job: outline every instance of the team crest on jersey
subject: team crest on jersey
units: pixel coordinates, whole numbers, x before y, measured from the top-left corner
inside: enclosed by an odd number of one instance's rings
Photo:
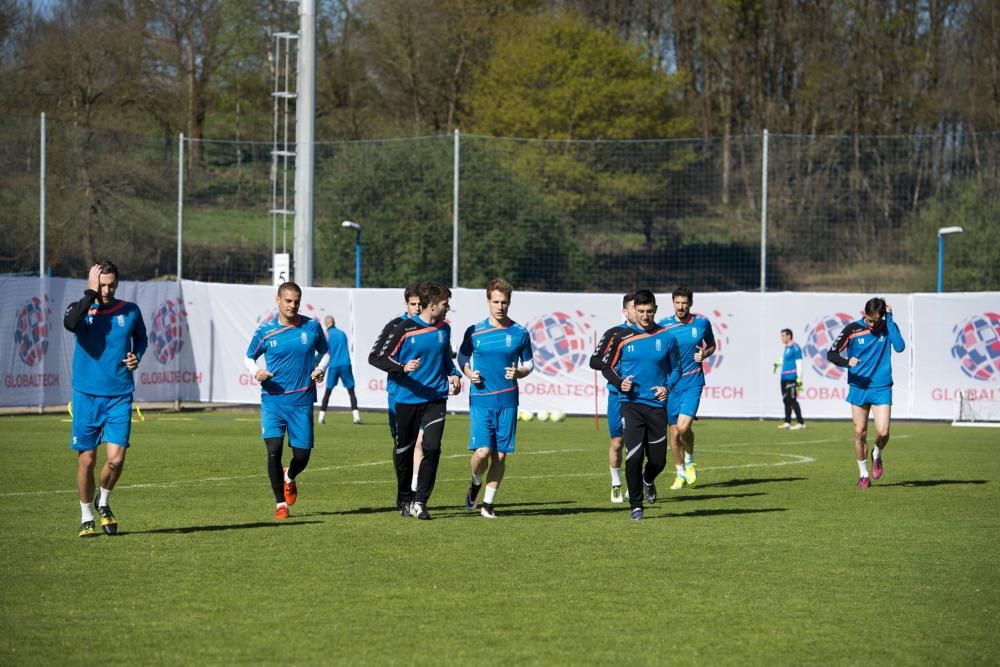
[[[662,345],[661,341],[658,337],[655,342],[655,348],[657,352],[663,351],[662,350]]]
[[[124,315],[120,314],[116,317],[116,318],[118,326],[120,327],[124,327],[125,325],[125,320]]]
[[[692,338],[698,339],[698,332],[697,328],[693,327],[691,328],[691,332]]]
[[[305,345],[308,344],[308,337],[306,332],[302,331],[301,333],[300,331],[300,340],[301,344]]]
[[[438,341],[439,344],[444,342],[445,340],[444,336],[444,332],[440,329],[437,333],[437,337]]]
[[[862,345],[866,342],[865,341],[864,337],[860,337],[858,341],[860,345]]]
[[[512,336],[508,333],[505,337],[505,346],[509,349],[512,345]]]

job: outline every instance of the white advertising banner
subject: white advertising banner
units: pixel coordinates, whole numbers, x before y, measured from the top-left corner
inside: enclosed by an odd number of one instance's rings
[[[825,360],[828,349],[845,324],[858,318],[869,295],[816,293],[696,293],[693,310],[711,319],[719,350],[705,363],[706,381],[699,414],[706,417],[780,417],[783,413],[778,377],[771,368],[781,355],[780,329],[789,328],[803,351],[804,392],[799,396],[805,418],[846,418],[846,372]],[[182,282],[121,283],[117,296],[140,305],[151,344],[135,376],[137,401],[259,403],[259,386],[242,363],[255,327],[276,314],[274,287]],[[959,393],[972,400],[1000,401],[1000,293],[886,295],[907,346],[902,354],[893,354],[894,415],[901,418],[951,419]],[[510,316],[530,331],[536,371],[520,382],[521,405],[528,411],[561,411],[572,414],[604,414],[607,384],[587,363],[601,333],[621,322],[621,295],[514,292]],[[67,304],[81,296],[86,281],[48,278],[0,277],[3,320],[9,323],[0,334],[3,382],[0,391],[1,406],[54,405],[70,401],[73,336],[62,328],[62,314]],[[385,374],[366,363],[371,346],[386,323],[404,311],[402,289],[307,288],[300,312],[321,322],[329,314],[349,336],[358,402],[362,408],[382,409],[386,407]],[[458,350],[465,328],[487,317],[483,290],[456,289],[450,315],[453,349]],[[672,313],[669,295],[659,295],[658,318]],[[451,410],[468,410],[466,392],[448,401]],[[338,387],[331,396],[331,406],[347,406],[347,394]]]

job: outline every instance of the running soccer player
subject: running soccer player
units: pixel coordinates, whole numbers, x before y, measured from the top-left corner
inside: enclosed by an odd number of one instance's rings
[[[621,393],[621,407],[626,475],[632,520],[644,519],[643,499],[650,503],[656,502],[655,479],[666,466],[667,415],[664,404],[680,378],[681,359],[676,339],[664,328],[655,322],[656,303],[654,294],[648,290],[638,290],[634,295],[636,326],[627,328],[621,327],[613,334],[603,358],[602,373]],[[643,469],[643,454],[647,461]]]
[[[260,325],[252,336],[246,352],[245,366],[261,384],[261,432],[266,447],[268,476],[276,504],[275,519],[289,518],[289,507],[297,502],[297,476],[307,467],[314,442],[312,407],[316,399],[316,382],[322,382],[330,359],[326,336],[318,321],[299,314],[302,292],[298,284],[287,282],[279,286],[276,297],[278,316]],[[282,467],[282,451],[286,432],[292,457],[288,467]],[[267,369],[259,369],[256,362],[263,355]],[[319,363],[314,367],[315,354],[322,355]]]
[[[615,386],[609,382],[607,386],[607,418],[610,440],[608,453],[611,481],[611,494],[610,499],[612,503],[624,503],[621,486],[622,440],[622,424],[620,408],[620,394]],[[595,370],[602,370],[602,359],[615,331],[620,328],[635,325],[635,313],[632,293],[628,293],[623,296],[622,314],[625,319],[622,325],[613,327],[605,332],[602,337],[589,361],[590,367]]]
[[[328,315],[324,321],[330,356],[330,365],[326,375],[325,390],[318,416],[319,423],[325,423],[326,412],[332,391],[338,382],[342,382],[349,396],[354,424],[360,424],[361,420],[354,388],[355,382],[351,365],[348,340],[346,333],[335,327],[335,317]]]
[[[672,294],[673,314],[660,322],[677,340],[681,358],[681,376],[676,389],[672,391],[667,402],[668,421],[670,432],[670,446],[674,457],[676,476],[670,490],[679,490],[686,486],[695,486],[697,479],[697,467],[694,457],[695,436],[693,430],[693,422],[696,418],[705,382],[702,362],[717,351],[711,323],[706,317],[690,312],[693,301],[693,291],[684,287],[677,287]]]
[[[802,362],[803,356],[800,346],[793,341],[793,334],[791,330],[786,328],[781,330],[780,335],[784,348],[781,362],[775,366],[780,367],[780,386],[784,409],[784,422],[777,427],[780,429],[798,430],[806,427],[805,426],[797,396],[802,388]],[[791,419],[793,410],[796,418],[796,424],[792,426]]]
[[[470,459],[471,481],[465,502],[467,512],[475,510],[483,481],[482,477],[488,466],[481,516],[490,519],[496,518],[494,500],[504,474],[506,457],[514,452],[519,397],[517,380],[527,376],[533,369],[533,352],[528,331],[508,317],[513,286],[503,278],[495,278],[487,284],[486,289],[489,317],[466,330],[458,354],[458,364],[470,382],[470,440],[468,448],[473,452]]]
[[[74,334],[72,422],[71,448],[79,453],[76,477],[81,514],[79,537],[93,537],[97,535],[92,504],[96,506],[103,532],[109,536],[117,534],[118,522],[110,507],[109,497],[121,475],[127,450],[130,445],[131,415],[134,387],[133,375],[149,343],[140,310],[136,304],[116,299],[115,294],[118,284],[118,268],[111,262],[106,260],[90,267],[83,298],[67,307],[64,316],[64,327]],[[102,441],[106,446],[106,461],[100,472],[99,496],[95,499],[94,473],[97,459],[96,449]]]
[[[870,413],[874,416],[876,432],[875,445],[871,453],[872,463],[871,478],[879,479],[884,473],[882,454],[889,440],[890,432],[893,381],[892,376],[891,351],[904,352],[905,344],[899,329],[893,320],[891,307],[881,298],[875,297],[865,304],[863,318],[846,325],[827,354],[828,360],[840,367],[848,368],[848,392],[847,401],[851,406],[852,419],[854,427],[854,448],[860,476],[856,487],[860,489],[869,489],[867,434]]]
[[[450,327],[445,318],[450,308],[450,289],[431,281],[418,284],[421,311],[416,317],[399,321],[389,329],[386,336],[381,336],[369,356],[369,363],[386,372],[398,374],[396,395],[396,444],[393,450],[393,461],[397,478],[397,507],[403,516],[413,516],[423,520],[432,519],[426,507],[434,486],[440,456],[448,394],[458,394],[461,388],[460,375],[451,356]],[[413,456],[411,451],[422,431],[424,453],[418,472],[417,490],[412,490]]]

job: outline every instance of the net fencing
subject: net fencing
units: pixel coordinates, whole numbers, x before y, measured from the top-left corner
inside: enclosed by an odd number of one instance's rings
[[[496,275],[506,276],[520,290],[620,292],[644,286],[663,293],[682,283],[696,291],[759,290],[765,274],[767,290],[890,292],[932,291],[936,284],[938,227],[961,224],[966,232],[948,240],[947,289],[1000,290],[1000,270],[985,255],[1000,243],[1000,133],[895,137],[829,137],[781,135],[645,141],[539,141],[467,135],[350,142],[317,142],[315,149],[314,283],[329,286],[352,286],[355,280],[355,234],[340,224],[349,219],[361,225],[363,287],[392,287],[427,278],[453,285],[454,217],[457,189],[457,285],[477,288]],[[294,222],[290,216],[272,216],[271,142],[184,140],[183,186],[179,186],[177,137],[156,139],[107,130],[87,131],[50,121],[47,134],[46,264],[55,275],[80,276],[91,257],[111,256],[132,279],[172,278],[177,275],[178,201],[181,205],[183,278],[215,282],[269,283],[272,253],[294,249]],[[39,268],[39,122],[6,118],[0,121],[0,188],[5,232],[0,238],[0,273],[32,273]]]

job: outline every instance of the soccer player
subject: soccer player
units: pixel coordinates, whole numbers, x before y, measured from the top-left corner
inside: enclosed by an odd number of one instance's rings
[[[416,282],[406,286],[404,290],[404,299],[406,310],[402,315],[390,321],[383,329],[373,346],[373,351],[381,348],[390,332],[400,321],[412,318],[418,315],[420,311],[420,302]],[[391,436],[393,440],[394,448],[396,445],[396,423],[395,396],[398,380],[398,374],[390,371],[387,375],[386,387],[388,400],[388,418]],[[417,484],[417,472],[423,457],[422,434],[418,434],[413,454],[413,475],[411,481],[411,490],[415,492]]]
[[[798,392],[802,390],[802,352],[800,346],[793,341],[793,332],[786,328],[781,330],[780,335],[784,348],[781,363],[774,366],[780,367],[780,386],[782,398],[784,405],[784,422],[777,427],[780,429],[800,430],[805,427],[800,405],[797,399]],[[791,418],[793,410],[796,418],[796,424],[792,425]]]
[[[260,325],[252,336],[246,352],[245,366],[261,384],[261,430],[267,453],[267,471],[276,504],[275,518],[280,520],[289,518],[289,507],[297,502],[297,476],[307,467],[314,442],[312,407],[316,399],[316,382],[322,382],[330,359],[326,336],[318,321],[299,314],[302,290],[296,283],[286,282],[279,286],[276,297],[278,316]],[[292,457],[288,467],[282,467],[282,451],[286,432]],[[267,369],[259,369],[256,362],[263,355]],[[322,355],[319,363],[314,366],[315,354]]]
[[[621,407],[626,475],[632,520],[641,520],[644,516],[643,499],[652,504],[656,499],[655,479],[666,466],[667,415],[664,404],[679,380],[681,360],[677,341],[666,329],[655,322],[656,298],[650,290],[639,290],[633,295],[637,324],[633,327],[620,327],[612,336],[603,358],[602,373],[621,393]],[[643,454],[647,462],[643,469]]]
[[[607,418],[610,440],[608,453],[611,481],[611,494],[610,499],[612,503],[623,503],[620,471],[622,459],[622,424],[620,408],[620,393],[610,381],[607,385]],[[622,314],[625,319],[622,325],[613,327],[605,332],[602,337],[589,361],[591,369],[602,370],[602,359],[609,343],[617,329],[630,326],[635,324],[635,313],[632,293],[628,293],[623,296]]]
[[[679,490],[686,486],[695,486],[697,479],[697,467],[694,457],[695,436],[692,426],[696,417],[705,383],[702,363],[717,350],[711,323],[706,317],[690,312],[693,301],[693,291],[684,287],[677,287],[672,294],[673,314],[660,322],[677,340],[681,358],[680,380],[667,401],[668,420],[670,432],[670,446],[674,457],[676,476],[670,490]]]
[[[470,382],[470,440],[468,448],[473,452],[470,459],[471,481],[465,502],[467,511],[475,511],[483,478],[488,466],[481,516],[490,519],[496,518],[494,507],[495,497],[504,474],[506,457],[514,453],[519,397],[517,380],[527,376],[533,369],[533,352],[528,331],[508,317],[513,286],[503,278],[495,278],[487,284],[486,289],[489,317],[466,330],[458,354],[458,364]]]
[[[450,326],[445,319],[450,307],[450,290],[434,281],[419,283],[420,314],[415,317],[399,321],[380,337],[369,356],[369,363],[385,372],[397,374],[396,403],[396,436],[393,459],[397,477],[397,507],[403,516],[409,515],[424,520],[431,519],[427,506],[436,478],[446,413],[447,396],[460,392],[460,374],[451,357]],[[413,456],[411,451],[422,431],[423,458],[419,464],[417,489],[412,491]]]
[[[356,395],[354,390],[355,382],[351,366],[348,341],[346,333],[335,327],[335,317],[327,315],[324,321],[330,356],[330,364],[326,376],[325,390],[318,416],[319,423],[325,423],[326,412],[330,396],[334,387],[341,381],[348,392],[354,424],[360,424],[361,420],[358,408]]]
[[[851,406],[855,453],[860,476],[856,486],[860,489],[869,489],[867,434],[870,413],[874,416],[876,432],[875,446],[871,453],[872,461],[871,477],[877,480],[883,475],[882,453],[889,442],[893,383],[892,376],[891,351],[904,352],[905,344],[898,327],[893,320],[891,307],[882,298],[874,297],[865,304],[863,318],[846,325],[827,354],[828,360],[838,366],[848,368],[848,392],[847,401]]]
[[[76,477],[81,513],[80,538],[97,536],[92,504],[96,505],[103,533],[117,535],[118,522],[109,505],[109,497],[121,475],[127,450],[130,445],[131,415],[134,387],[133,373],[139,364],[148,344],[147,334],[140,310],[136,304],[116,299],[115,294],[118,284],[118,268],[107,260],[90,267],[83,298],[67,307],[64,316],[64,327],[75,336],[72,379],[73,397],[71,448],[79,453]],[[96,500],[94,475],[98,446],[102,441],[106,446],[106,461],[100,472],[99,495]]]

